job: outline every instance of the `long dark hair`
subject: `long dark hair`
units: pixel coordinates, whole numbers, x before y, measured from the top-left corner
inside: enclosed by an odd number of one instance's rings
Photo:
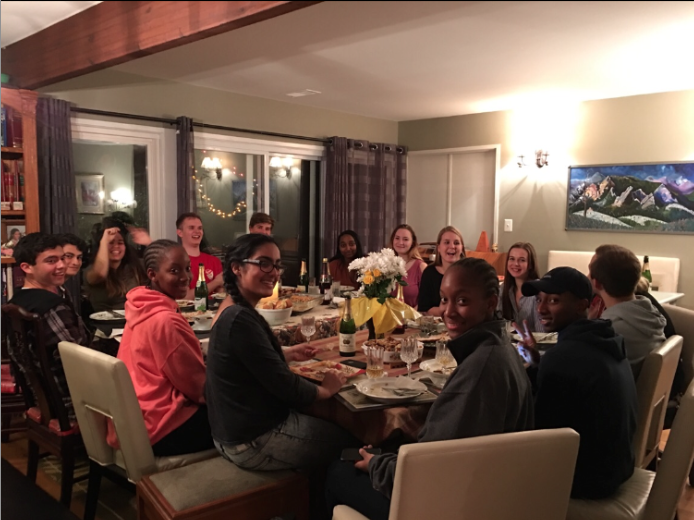
[[[339,244],[340,240],[343,236],[347,235],[351,236],[354,240],[356,245],[356,251],[355,255],[352,260],[364,257],[365,256],[362,247],[359,237],[356,232],[350,230],[346,230],[338,235],[336,247],[336,251],[335,255],[328,260],[331,261],[338,259],[344,263],[345,259],[340,250]]]
[[[106,229],[114,227],[118,228],[125,244],[125,254],[117,269],[109,268],[105,283],[108,296],[112,298],[118,296],[125,296],[128,290],[125,280],[133,278],[137,280],[137,285],[145,285],[148,279],[144,270],[137,252],[133,244],[129,239],[130,235],[126,227],[121,220],[109,217],[105,217],[100,225],[94,227],[92,235],[92,247],[91,264],[93,264],[98,253],[102,237]]]
[[[521,290],[516,285],[515,281],[508,268],[508,257],[507,255],[503,287],[501,296],[502,306],[502,314],[503,318],[510,321],[515,320],[514,312],[510,298],[511,289],[513,286],[515,298],[515,290]],[[537,267],[537,256],[534,248],[531,243],[523,242],[516,242],[508,249],[509,253],[515,248],[522,249],[526,251],[528,255],[528,280],[535,280],[539,278]]]
[[[262,326],[276,351],[283,352],[280,345],[268,323],[242,295],[238,286],[237,276],[232,269],[234,264],[242,264],[243,260],[247,259],[253,255],[261,246],[268,244],[273,244],[278,247],[276,241],[271,236],[253,233],[240,236],[228,250],[225,256],[223,278],[226,291],[235,304],[247,308]]]

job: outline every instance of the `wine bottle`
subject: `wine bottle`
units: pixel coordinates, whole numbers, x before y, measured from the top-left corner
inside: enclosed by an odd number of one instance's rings
[[[348,296],[345,301],[344,313],[340,322],[339,329],[339,352],[341,356],[348,357],[355,356],[356,350],[356,342],[355,338],[356,334],[356,326],[351,311],[351,301]]]
[[[307,293],[308,291],[309,279],[307,270],[306,265],[306,260],[302,258],[301,267],[299,281],[299,286],[302,286]]]
[[[199,263],[199,269],[198,278],[195,289],[194,298],[194,307],[196,311],[206,312],[207,308],[208,288],[205,280],[204,265],[201,263]]]
[[[649,283],[649,288],[652,283],[652,276],[650,270],[649,261],[649,257],[646,255],[644,258],[642,274],[643,277],[647,279]]]
[[[332,280],[329,269],[328,262],[328,258],[323,258],[322,270],[320,280],[320,286],[321,294],[323,294],[323,300],[322,305],[327,305],[331,303],[332,297],[331,292]]]

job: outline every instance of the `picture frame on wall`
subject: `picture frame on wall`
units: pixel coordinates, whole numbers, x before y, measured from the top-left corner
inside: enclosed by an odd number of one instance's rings
[[[611,231],[637,233],[653,233],[694,234],[694,162],[669,162],[664,163],[611,164],[605,165],[570,166],[568,171],[566,231]]]
[[[77,209],[77,213],[88,214],[104,214],[104,174],[76,174],[75,178]]]

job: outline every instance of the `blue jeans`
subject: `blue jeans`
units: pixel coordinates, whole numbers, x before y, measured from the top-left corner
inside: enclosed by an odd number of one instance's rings
[[[361,443],[345,430],[334,424],[317,418],[291,411],[287,419],[275,428],[246,444],[235,446],[226,445],[215,440],[215,445],[223,457],[244,469],[262,471],[270,471],[294,469],[308,469],[327,465],[332,461],[338,459],[343,448],[361,446]]]

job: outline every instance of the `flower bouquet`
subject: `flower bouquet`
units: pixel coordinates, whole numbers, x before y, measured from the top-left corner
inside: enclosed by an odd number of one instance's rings
[[[378,252],[373,252],[366,256],[355,260],[349,264],[348,269],[359,273],[358,280],[361,284],[356,298],[352,303],[352,310],[356,325],[360,326],[368,321],[372,320],[376,334],[384,334],[404,324],[407,319],[416,319],[421,315],[405,303],[393,298],[391,294],[396,287],[408,285],[405,279],[406,273],[404,260],[395,254],[392,249],[385,248]]]

